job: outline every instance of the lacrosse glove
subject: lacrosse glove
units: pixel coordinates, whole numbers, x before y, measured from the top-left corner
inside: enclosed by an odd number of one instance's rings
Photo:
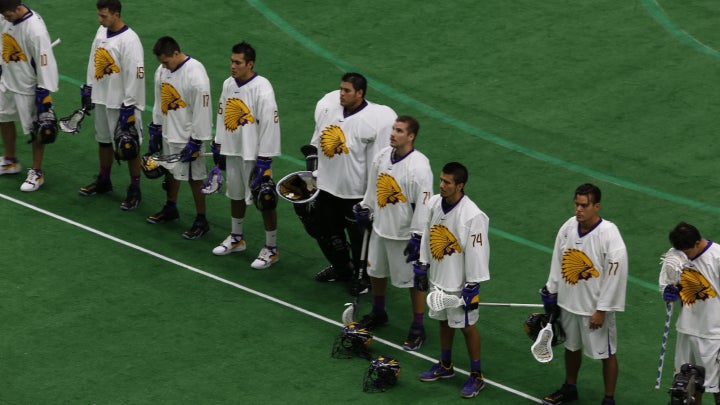
[[[80,87],[81,103],[81,108],[85,109],[86,113],[90,116],[90,111],[94,109],[95,105],[92,101],[92,87],[86,84]]]
[[[217,167],[221,170],[226,170],[226,156],[221,154],[221,145],[213,141],[211,144],[211,151],[213,155],[213,161]]]
[[[258,188],[264,177],[269,177],[272,175],[271,168],[272,158],[258,157],[255,163],[255,176],[251,185],[250,186],[251,189]]]
[[[408,263],[416,261],[419,259],[419,254],[421,239],[421,235],[416,233],[412,233],[411,238],[408,243],[403,253],[406,257],[406,262]]]
[[[414,278],[413,283],[414,288],[419,291],[428,291],[428,282],[427,271],[431,265],[417,261],[413,265]]]
[[[197,159],[200,155],[200,151],[202,147],[202,141],[190,138],[190,139],[180,153],[181,155],[181,162],[186,163],[191,162]]]
[[[479,302],[479,293],[480,283],[467,283],[463,289],[461,293],[464,305],[466,311],[470,311],[478,308]]]
[[[557,297],[557,293],[553,293],[551,294],[548,290],[546,286],[545,286],[539,291],[540,293],[543,304],[544,309],[546,314],[551,314],[558,310]]]
[[[678,286],[670,284],[666,286],[663,292],[663,298],[665,301],[672,302],[676,301],[680,298],[679,294],[680,290]]]
[[[152,154],[160,152],[162,149],[162,125],[156,124],[151,122],[148,126],[148,131],[150,138],[148,144],[149,152]]]

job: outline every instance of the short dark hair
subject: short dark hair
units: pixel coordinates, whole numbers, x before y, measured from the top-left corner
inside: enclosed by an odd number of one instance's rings
[[[244,54],[244,58],[246,63],[251,61],[255,63],[256,53],[253,47],[248,43],[243,41],[243,42],[237,44],[232,47],[232,54]]]
[[[419,123],[416,119],[411,116],[407,115],[401,115],[396,118],[396,122],[402,122],[406,124],[408,128],[408,132],[411,133],[415,134],[416,138],[420,129],[420,127]]]
[[[575,191],[574,196],[575,197],[579,195],[587,195],[590,202],[596,204],[601,202],[602,194],[600,189],[596,186],[590,183],[586,183],[577,187]]]
[[[347,72],[342,77],[342,82],[347,82],[351,83],[356,91],[361,90],[363,91],[363,98],[365,98],[367,94],[367,80],[362,74],[353,72]]]
[[[696,243],[702,239],[701,235],[697,228],[694,226],[685,222],[680,222],[669,232],[669,240],[671,244],[675,249],[682,250],[688,249],[694,247]]]
[[[107,8],[110,13],[116,13],[121,14],[122,6],[120,0],[97,0],[96,6],[98,10],[105,9]]]
[[[0,0],[0,13],[4,13],[5,12],[14,10],[22,4],[21,0]]]
[[[169,36],[165,36],[158,39],[153,47],[153,52],[155,56],[172,56],[175,51],[181,52],[180,46],[175,39]]]
[[[466,167],[460,163],[456,162],[449,162],[442,167],[442,172],[453,176],[453,179],[456,184],[463,183],[461,184],[466,184],[468,180],[468,172]]]

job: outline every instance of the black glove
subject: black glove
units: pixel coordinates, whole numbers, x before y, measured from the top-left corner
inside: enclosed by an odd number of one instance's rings
[[[160,152],[162,149],[162,126],[151,122],[148,126],[148,131],[150,138],[148,144],[149,152],[152,154]]]
[[[213,141],[211,144],[211,151],[213,155],[213,161],[217,167],[221,170],[226,170],[226,156],[221,154],[221,145]]]
[[[558,310],[557,297],[557,293],[550,293],[545,285],[539,292],[540,292],[541,297],[543,304],[544,309],[546,314],[552,314]]]
[[[416,261],[419,259],[419,254],[421,239],[421,235],[413,233],[403,253],[406,257],[406,262],[408,263]]]
[[[428,291],[428,282],[427,271],[429,268],[429,264],[417,261],[413,264],[414,280],[414,288],[419,291]]]
[[[195,161],[200,155],[200,151],[202,147],[202,141],[196,140],[190,138],[190,139],[180,153],[181,155],[181,162],[185,163]]]
[[[90,111],[94,109],[95,105],[92,102],[92,87],[85,84],[80,88],[81,100],[81,107],[85,110],[88,115],[90,115]]]

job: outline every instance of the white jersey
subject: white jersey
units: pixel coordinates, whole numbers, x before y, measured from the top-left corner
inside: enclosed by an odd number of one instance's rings
[[[87,69],[86,84],[92,87],[92,101],[96,104],[102,104],[109,108],[119,109],[122,105],[129,106],[134,106],[141,111],[145,109],[145,82],[144,51],[138,35],[126,25],[117,32],[109,32],[106,27],[100,26],[97,31],[92,45]]]
[[[720,339],[720,297],[718,293],[720,289],[720,246],[708,240],[708,246],[696,257],[684,263],[682,272],[680,276],[680,298],[682,305],[676,324],[676,331],[701,338]],[[672,283],[665,274],[660,273],[659,283],[662,291],[666,285]]]
[[[221,145],[222,155],[240,156],[247,160],[256,160],[257,156],[270,157],[279,156],[281,152],[280,143],[280,129],[277,105],[272,85],[265,77],[256,74],[243,83],[231,77],[225,80],[219,102],[218,109],[215,142]]]
[[[389,145],[390,134],[397,115],[391,108],[365,101],[365,105],[346,117],[340,101],[340,91],[336,90],[327,94],[317,103],[315,113],[315,130],[310,143],[318,148],[318,172],[317,187],[339,198],[362,198],[366,189],[370,165],[373,159],[381,149]]]
[[[556,238],[549,277],[546,285],[549,292],[558,294],[558,305],[565,310],[579,315],[590,316],[597,310],[606,311],[624,311],[628,270],[628,261],[626,248],[617,226],[613,223],[601,218],[599,223],[587,233],[580,235],[580,225],[575,217],[571,217],[561,227]]]
[[[52,48],[50,37],[45,24],[40,15],[28,8],[28,15],[13,23],[1,18],[2,38],[2,63],[3,73],[0,79],[4,88],[18,94],[34,95],[37,87],[53,92],[58,92],[59,80],[57,64]]]
[[[155,97],[153,115],[153,122],[162,126],[163,137],[172,143],[187,143],[191,137],[196,140],[204,141],[212,139],[212,113],[210,97],[210,82],[204,66],[198,61],[188,56],[175,70],[169,70],[160,65],[155,72]]]
[[[420,255],[420,261],[429,264],[428,277],[431,284],[449,292],[460,292],[466,283],[477,283],[489,280],[489,263],[490,249],[488,237],[489,219],[487,215],[476,206],[467,196],[463,196],[457,203],[446,211],[443,207],[441,195],[434,195],[428,203],[428,218],[421,242]]]
[[[417,150],[413,150],[398,161],[393,160],[393,147],[387,146],[377,155],[370,168],[370,180],[362,203],[372,208],[374,217],[373,228],[378,235],[389,239],[408,240],[412,232],[422,234],[427,220],[427,204],[433,193],[433,176],[429,161],[426,156]]]

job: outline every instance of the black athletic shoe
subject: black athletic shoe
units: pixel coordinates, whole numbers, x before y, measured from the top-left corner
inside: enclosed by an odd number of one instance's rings
[[[79,194],[85,196],[91,196],[97,194],[102,194],[106,193],[111,192],[113,188],[110,180],[102,180],[98,175],[96,179],[90,184],[79,189]]]
[[[422,326],[411,325],[408,335],[407,339],[402,343],[402,348],[407,351],[415,351],[420,349],[426,338],[426,333],[424,327]]]
[[[364,328],[369,330],[373,330],[379,327],[383,326],[387,324],[389,320],[387,313],[384,311],[380,313],[374,312],[376,311],[372,311],[367,314],[358,322],[360,326]]]
[[[121,202],[120,208],[125,211],[134,209],[138,207],[142,199],[141,191],[139,187],[129,186],[127,190],[126,198]]]
[[[574,401],[578,400],[578,393],[576,389],[572,389],[564,384],[561,388],[551,394],[542,399],[542,404],[547,405],[563,404]]]
[[[157,213],[151,215],[146,218],[147,222],[153,224],[158,224],[178,220],[179,218],[179,213],[176,207],[171,208],[166,205]]]
[[[209,232],[210,228],[208,223],[206,219],[200,219],[196,218],[190,230],[186,231],[182,234],[183,238],[190,240],[194,240],[199,238]]]
[[[331,282],[343,280],[348,280],[352,277],[352,273],[342,274],[339,272],[331,265],[330,265],[316,274],[315,277],[316,281],[321,282]]]

